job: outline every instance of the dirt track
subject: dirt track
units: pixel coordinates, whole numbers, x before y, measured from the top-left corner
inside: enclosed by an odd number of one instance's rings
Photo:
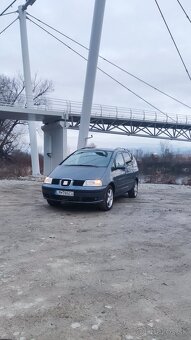
[[[118,340],[138,339],[155,340],[191,340],[191,187],[168,185],[141,185],[138,199],[119,198],[110,212],[102,212],[93,207],[67,207],[56,209],[48,206],[41,195],[41,183],[29,181],[0,181],[0,330],[0,338],[27,340],[75,340],[79,339]]]

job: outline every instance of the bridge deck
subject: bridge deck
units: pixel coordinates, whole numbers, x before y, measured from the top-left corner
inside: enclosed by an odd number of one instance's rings
[[[27,121],[29,120],[34,121],[51,122],[57,120],[63,119],[64,116],[63,112],[58,112],[50,110],[39,109],[34,107],[33,109],[29,109],[21,107],[13,106],[0,106],[0,120],[7,120],[5,119],[16,120]]]
[[[175,140],[186,141],[191,141],[191,116],[168,114],[164,114],[152,111],[120,108],[109,106],[93,105],[90,123],[90,131],[115,134],[122,134],[126,135]],[[80,123],[81,103],[65,101],[64,104],[60,105],[51,106],[51,110],[47,108],[47,105],[35,106],[31,109],[28,109],[22,105],[13,105],[15,106],[3,105],[0,106],[0,119],[3,120],[7,119],[16,120],[28,120],[41,121],[45,124],[60,120],[68,121],[69,125],[69,129],[79,129]]]

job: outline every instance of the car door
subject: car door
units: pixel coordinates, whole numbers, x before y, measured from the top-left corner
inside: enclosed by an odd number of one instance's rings
[[[126,183],[126,168],[124,158],[122,152],[117,152],[116,156],[113,163],[112,169],[112,173],[113,181],[115,185],[115,194],[116,196],[124,193],[127,191],[126,188],[127,184]]]
[[[133,163],[133,158],[131,154],[127,151],[124,151],[123,154],[125,162],[126,168],[126,181],[128,189],[126,190],[129,190],[133,187],[135,179],[135,175]]]

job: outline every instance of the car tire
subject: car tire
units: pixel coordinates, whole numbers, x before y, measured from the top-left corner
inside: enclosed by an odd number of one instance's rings
[[[47,202],[50,206],[57,207],[61,205],[61,202],[53,200],[47,199]]]
[[[101,206],[100,206],[102,210],[107,211],[111,209],[113,205],[114,197],[114,193],[113,189],[111,185],[109,185],[106,189],[105,191],[104,200],[101,204]]]
[[[132,189],[128,191],[128,197],[131,198],[136,198],[138,194],[138,181],[136,180]]]

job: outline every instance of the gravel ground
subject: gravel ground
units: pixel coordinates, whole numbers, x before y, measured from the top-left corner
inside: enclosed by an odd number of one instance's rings
[[[136,199],[121,198],[116,201],[111,211],[103,212],[95,207],[73,206],[57,208],[49,207],[41,194],[41,182],[27,181],[1,180],[0,186],[0,339],[39,340],[75,340],[79,339],[118,340],[138,339],[149,340],[191,340],[191,187],[170,185],[153,185],[141,184],[139,195]]]

